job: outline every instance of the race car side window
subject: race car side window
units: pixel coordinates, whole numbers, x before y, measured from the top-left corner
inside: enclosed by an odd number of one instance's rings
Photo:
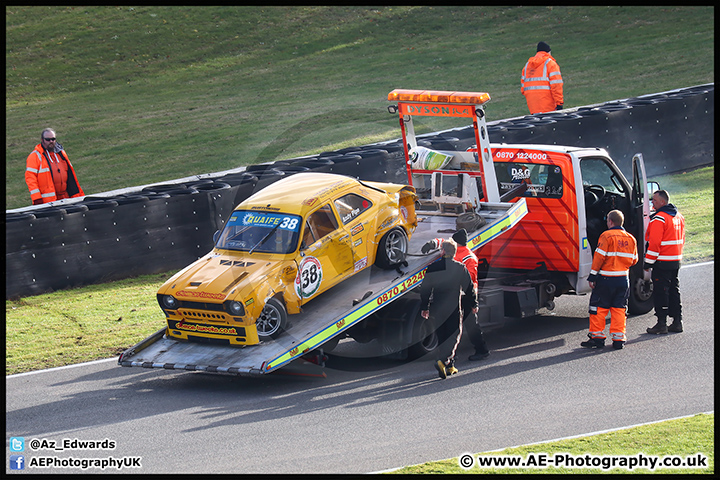
[[[338,228],[338,223],[329,204],[325,205],[308,216],[305,227],[305,232],[303,236],[303,243],[306,247],[314,243]]]
[[[334,203],[343,224],[348,224],[373,205],[371,201],[354,193],[351,193],[337,199]]]

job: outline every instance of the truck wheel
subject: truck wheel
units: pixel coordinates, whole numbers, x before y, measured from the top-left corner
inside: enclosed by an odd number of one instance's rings
[[[419,335],[420,341],[412,345],[408,349],[409,359],[416,359],[434,351],[440,343],[437,331],[433,323],[430,319],[419,318],[422,322],[419,329]]]
[[[642,278],[638,277],[631,272],[630,275],[630,293],[628,303],[628,313],[635,315],[641,315],[649,312],[653,307],[653,302],[652,298],[653,286],[652,282],[647,282]]]
[[[382,269],[393,269],[396,265],[405,261],[408,248],[408,236],[402,228],[393,228],[382,237],[379,243],[377,251],[375,264]]]
[[[287,327],[288,322],[286,310],[283,303],[272,297],[266,304],[256,322],[259,339],[264,340],[273,339],[280,335]]]

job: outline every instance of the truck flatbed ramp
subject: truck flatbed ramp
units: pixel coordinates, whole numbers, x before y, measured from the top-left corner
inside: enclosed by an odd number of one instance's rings
[[[423,256],[420,251],[423,244],[434,238],[448,238],[456,229],[455,216],[425,215],[419,212],[420,222],[410,241],[407,261],[408,265],[397,270],[381,270],[373,266],[360,272],[327,291],[304,306],[302,313],[290,316],[291,326],[274,340],[250,346],[240,347],[191,342],[183,342],[165,337],[165,327],[122,353],[117,362],[122,366],[197,371],[245,376],[256,376],[272,372],[318,348],[376,311],[418,286],[421,282],[426,268],[440,256],[439,252]],[[514,203],[483,203],[480,213],[487,223],[477,230],[468,233],[468,247],[474,250],[487,243],[518,223],[528,211],[524,198]]]

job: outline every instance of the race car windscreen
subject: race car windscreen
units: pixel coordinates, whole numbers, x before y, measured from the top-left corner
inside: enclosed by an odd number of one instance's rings
[[[297,247],[301,225],[301,217],[297,215],[277,213],[270,213],[250,211],[235,211],[230,217],[216,243],[216,248],[241,251],[285,254],[294,252]]]

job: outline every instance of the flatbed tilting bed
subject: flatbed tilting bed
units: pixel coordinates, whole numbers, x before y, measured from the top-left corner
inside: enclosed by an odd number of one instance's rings
[[[449,238],[457,229],[455,215],[431,215],[418,212],[419,224],[410,241],[406,266],[393,270],[382,270],[374,266],[370,267],[337,285],[308,303],[300,314],[290,316],[290,327],[275,340],[262,342],[257,345],[240,347],[180,341],[166,337],[164,328],[122,353],[117,362],[122,366],[197,371],[245,376],[256,376],[270,373],[319,348],[375,312],[421,284],[426,267],[441,256],[437,251],[428,255],[421,254],[421,247],[428,241],[435,238]],[[527,212],[526,202],[522,199],[516,203],[483,203],[478,212],[487,223],[475,231],[468,231],[468,247],[476,250],[518,223]]]

